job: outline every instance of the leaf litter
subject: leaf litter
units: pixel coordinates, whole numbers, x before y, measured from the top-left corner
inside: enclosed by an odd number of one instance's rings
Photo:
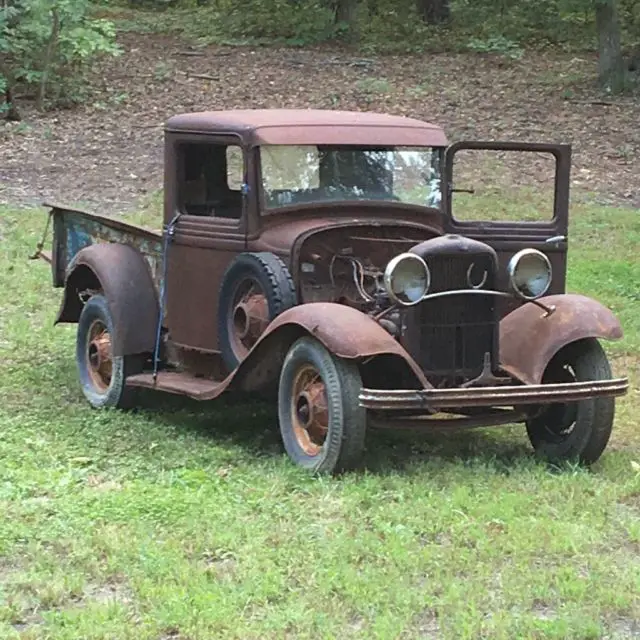
[[[38,205],[45,201],[80,205],[105,214],[125,213],[162,186],[163,122],[174,113],[237,108],[291,107],[368,110],[416,117],[442,125],[451,141],[470,138],[572,143],[573,147],[572,197],[621,206],[640,207],[640,181],[636,175],[640,146],[640,100],[631,96],[604,100],[592,83],[597,61],[558,53],[528,53],[519,61],[479,54],[441,54],[363,57],[342,49],[325,46],[307,48],[207,46],[190,55],[189,46],[179,38],[165,35],[121,33],[118,38],[125,52],[119,58],[101,61],[92,69],[93,94],[84,106],[38,114],[30,101],[21,101],[23,121],[0,125],[0,204]]]

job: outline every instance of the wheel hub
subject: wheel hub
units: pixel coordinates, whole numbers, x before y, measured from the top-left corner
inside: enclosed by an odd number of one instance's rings
[[[249,338],[254,340],[259,337],[266,327],[268,314],[268,307],[266,299],[263,295],[257,294],[253,294],[244,298],[235,306],[233,314],[233,322],[235,333],[238,339],[243,340]]]
[[[318,454],[324,444],[328,431],[328,410],[325,386],[314,366],[308,365],[300,369],[294,380],[292,392],[292,421],[297,442],[307,455],[313,456]]]
[[[312,400],[307,392],[302,392],[299,396],[296,404],[297,418],[301,425],[306,429],[312,424],[314,415]]]
[[[104,390],[108,387],[111,381],[112,371],[112,350],[110,334],[102,322],[96,320],[91,327],[88,334],[89,337],[86,351],[89,374],[94,384],[99,388]]]
[[[269,321],[269,308],[267,299],[259,284],[249,277],[238,288],[228,315],[228,325],[231,344],[236,356],[240,360],[244,358],[268,325]]]

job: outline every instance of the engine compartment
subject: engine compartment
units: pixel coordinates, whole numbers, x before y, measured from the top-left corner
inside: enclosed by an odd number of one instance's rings
[[[394,256],[407,251],[421,242],[440,235],[435,229],[431,231],[421,228],[397,225],[374,226],[368,225],[363,227],[354,226],[335,228],[316,233],[304,241],[300,249],[298,264],[298,278],[301,302],[333,302],[350,306],[367,313],[382,311],[390,305],[383,282],[384,268]]]

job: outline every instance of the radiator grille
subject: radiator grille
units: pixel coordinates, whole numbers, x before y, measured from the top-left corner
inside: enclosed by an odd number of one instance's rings
[[[460,294],[423,302],[416,310],[419,362],[425,373],[435,375],[462,375],[466,377],[479,375],[483,370],[485,352],[493,355],[497,328],[495,311],[496,297],[490,296]],[[491,255],[458,255],[429,256],[426,260],[432,275],[430,292],[470,288],[468,274],[473,285],[481,283],[486,271],[486,280],[481,288],[493,288],[495,277],[493,261]]]

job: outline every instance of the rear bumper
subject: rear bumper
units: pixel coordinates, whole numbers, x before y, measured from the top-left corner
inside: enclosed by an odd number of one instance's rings
[[[360,405],[368,409],[383,410],[411,410],[448,409],[462,407],[489,407],[535,405],[574,401],[593,397],[620,396],[627,393],[629,385],[628,378],[619,378],[610,380],[569,383],[526,385],[515,386],[408,390],[388,390],[362,389],[359,398]]]

